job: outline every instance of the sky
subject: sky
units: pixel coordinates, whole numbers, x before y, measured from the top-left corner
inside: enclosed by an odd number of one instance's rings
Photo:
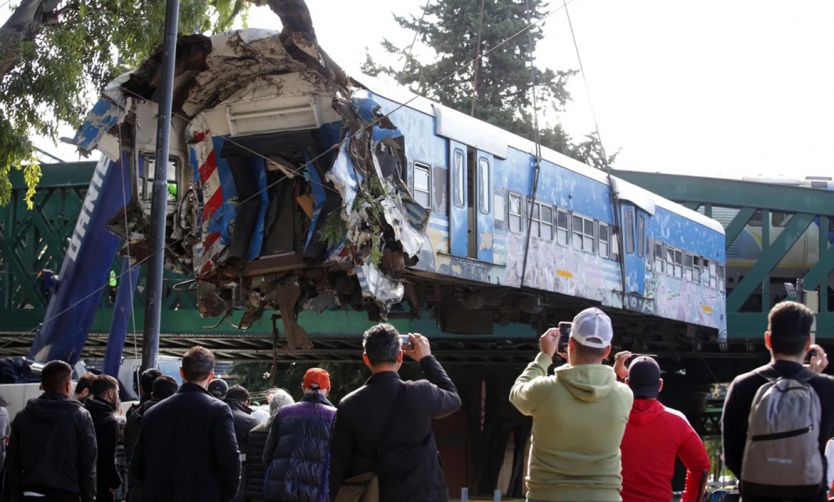
[[[604,145],[609,153],[621,150],[614,167],[621,169],[715,176],[779,176],[834,175],[830,151],[834,132],[834,40],[834,2],[802,0],[787,1],[763,0],[633,0],[574,0],[567,5],[584,69],[588,93],[581,75],[575,75],[567,86],[574,99],[557,119],[578,140],[595,128],[591,103]],[[383,54],[380,43],[384,36],[400,46],[409,45],[414,34],[399,27],[392,15],[419,14],[426,0],[353,0],[347,3],[330,0],[307,0],[321,46],[350,73],[358,70],[367,46],[372,56]],[[580,69],[562,1],[554,0],[546,11],[554,11],[544,23],[544,38],[537,47],[536,65],[553,69]],[[281,22],[265,7],[253,7],[250,12],[247,26],[279,30]],[[75,159],[70,149],[39,141],[39,146],[69,160]]]

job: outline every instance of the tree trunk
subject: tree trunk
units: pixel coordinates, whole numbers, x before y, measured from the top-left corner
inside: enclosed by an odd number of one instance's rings
[[[62,0],[22,0],[21,4],[17,7],[10,17],[0,29],[0,77],[4,76],[12,70],[19,60],[21,53],[21,43],[34,40],[44,24],[44,20],[48,18],[59,5]]]

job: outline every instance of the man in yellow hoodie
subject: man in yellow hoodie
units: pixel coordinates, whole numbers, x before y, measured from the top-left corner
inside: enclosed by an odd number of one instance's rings
[[[559,329],[551,328],[540,337],[540,352],[517,379],[510,392],[510,400],[520,412],[533,417],[532,441],[526,481],[528,502],[619,502],[622,486],[620,445],[632,405],[633,395],[627,385],[617,382],[613,368],[602,364],[610,353],[613,334],[610,318],[596,307],[581,311],[574,319],[566,354],[568,363],[556,369],[552,376],[546,375],[558,347]]]

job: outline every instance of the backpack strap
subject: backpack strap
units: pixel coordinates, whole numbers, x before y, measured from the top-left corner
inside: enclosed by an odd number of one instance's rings
[[[786,378],[798,381],[802,383],[807,383],[818,374],[817,373],[805,367],[801,368],[798,372],[790,376],[786,376],[781,373],[772,366],[766,366],[755,369],[753,372],[771,382],[781,378]]]

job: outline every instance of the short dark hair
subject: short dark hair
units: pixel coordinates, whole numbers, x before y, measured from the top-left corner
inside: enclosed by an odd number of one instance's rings
[[[79,394],[85,389],[90,389],[93,383],[97,376],[91,372],[87,372],[78,378],[74,392],[75,394]]]
[[[65,385],[72,380],[72,369],[69,364],[63,361],[55,360],[47,363],[43,368],[41,372],[41,387],[46,392],[56,392],[60,393],[64,391]]]
[[[790,301],[777,303],[768,313],[768,330],[771,334],[770,338],[772,351],[777,354],[793,356],[802,354],[810,336],[810,331],[814,318],[813,312],[801,303]]]
[[[376,365],[382,363],[396,363],[398,355],[402,348],[402,343],[400,339],[400,334],[393,325],[386,323],[380,323],[366,330],[363,335],[363,346],[371,365]]]
[[[162,376],[162,372],[158,369],[154,368],[151,368],[146,370],[141,374],[140,379],[140,387],[143,395],[151,395],[153,388],[153,383],[158,377]]]
[[[207,379],[213,371],[215,366],[215,359],[214,355],[210,350],[200,346],[196,346],[186,352],[182,359],[183,379],[188,382],[199,382]]]
[[[225,397],[228,399],[233,399],[242,402],[246,401],[250,399],[250,395],[247,389],[240,385],[234,385],[228,389]]]
[[[174,394],[178,391],[178,385],[176,381],[173,377],[166,375],[161,375],[154,380],[152,386],[152,397],[158,399],[164,399]]]
[[[91,393],[96,397],[102,398],[106,395],[108,391],[113,390],[118,391],[118,381],[110,375],[102,374],[96,377],[91,386]]]
[[[578,355],[584,358],[589,359],[603,359],[609,347],[601,348],[591,347],[584,345],[580,343],[575,339],[575,349]]]

